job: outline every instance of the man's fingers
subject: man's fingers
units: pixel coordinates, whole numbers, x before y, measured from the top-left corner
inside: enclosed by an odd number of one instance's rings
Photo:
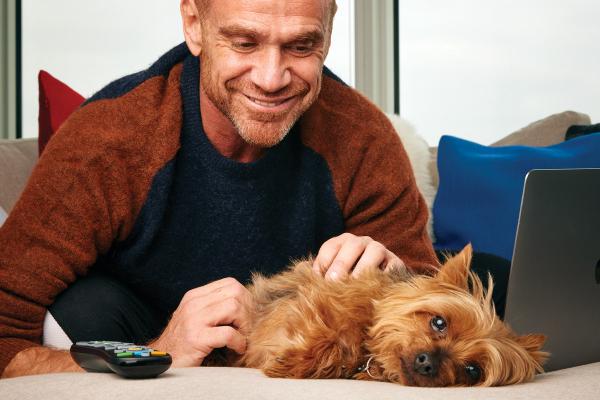
[[[240,283],[236,279],[228,277],[188,291],[183,297],[180,303],[180,307],[184,306],[188,302],[196,300],[203,297],[209,297],[213,299],[220,300],[231,297],[246,298],[250,297],[248,290]]]
[[[239,354],[243,354],[246,350],[247,342],[245,336],[232,327],[228,326],[217,326],[202,332],[204,336],[203,338],[199,338],[199,341],[213,349],[224,347],[226,347],[234,351]]]
[[[387,261],[384,267],[384,271],[387,272],[398,271],[403,270],[407,270],[406,263],[405,265],[404,261],[399,258],[394,254],[388,251],[388,253],[392,256],[388,256]]]
[[[313,263],[313,271],[321,275],[323,275],[328,269],[338,253],[343,242],[343,235],[328,240],[322,245]]]
[[[190,307],[186,312],[190,317],[190,319],[199,317],[199,322],[206,326],[232,325],[237,328],[243,328],[247,327],[248,322],[248,314],[247,305],[240,301],[239,299],[233,297],[224,300],[207,304],[199,304],[199,307]]]
[[[334,280],[343,278],[347,276],[363,253],[370,238],[364,237],[352,237],[345,241],[325,274],[326,279]]]
[[[364,272],[369,269],[387,265],[387,261],[388,252],[385,247],[381,244],[377,242],[373,241],[368,244],[360,259],[352,272],[352,277],[357,277]]]

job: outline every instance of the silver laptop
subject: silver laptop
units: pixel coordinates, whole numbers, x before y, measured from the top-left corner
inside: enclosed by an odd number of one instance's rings
[[[600,361],[600,169],[571,169],[567,170],[533,170],[526,176],[508,287],[505,320],[518,333],[543,333],[548,337],[544,349],[552,354],[544,369],[550,371]]]

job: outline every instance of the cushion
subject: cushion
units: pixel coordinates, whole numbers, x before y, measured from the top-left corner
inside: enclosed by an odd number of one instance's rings
[[[431,175],[429,168],[430,154],[428,143],[422,138],[408,122],[397,115],[393,114],[386,114],[400,138],[409,158],[415,177],[417,186],[424,198],[429,210],[429,219],[427,228],[431,239],[435,242],[433,234],[433,226],[432,209],[434,200],[436,193],[436,189],[433,185]]]
[[[30,376],[0,380],[0,392],[3,400],[20,400],[39,399],[50,400],[70,398],[77,399],[159,399],[164,400],[209,399],[213,400],[250,399],[272,400],[293,399],[308,399],[380,400],[387,399],[414,400],[494,400],[527,399],[559,400],[570,399],[588,400],[597,399],[600,392],[600,362],[557,371],[537,376],[534,381],[525,384],[488,388],[429,388],[407,387],[389,383],[351,380],[278,379],[265,377],[260,371],[254,369],[215,367],[187,368],[172,369],[155,379],[132,380],[119,378],[114,374],[92,373],[67,373]]]
[[[9,214],[25,186],[28,178],[37,160],[38,150],[37,139],[21,139],[17,140],[0,140],[0,206]]]
[[[591,123],[590,117],[588,115],[572,111],[564,111],[534,122],[496,142],[491,146],[508,146],[512,145],[541,146],[547,146],[563,142],[566,130],[572,125],[587,125]]]
[[[45,71],[41,70],[38,75],[39,91],[39,139],[38,143],[40,155],[51,137],[55,133],[70,114],[84,102],[84,97],[79,94],[65,84],[54,77]]]
[[[502,139],[492,144],[492,146],[524,145],[531,146],[547,146],[559,143],[564,140],[564,134],[570,125],[587,125],[591,123],[589,115],[572,111],[565,111],[563,112],[554,114],[534,122],[519,130],[510,134]],[[431,155],[430,174],[432,178],[432,183],[436,189],[439,183],[438,171],[436,163],[437,157],[437,147],[431,147]]]
[[[570,140],[580,136],[596,133],[600,133],[600,124],[595,124],[593,125],[574,125],[570,127],[567,131],[565,136],[565,140]]]
[[[511,260],[524,180],[526,173],[533,169],[589,168],[600,167],[600,134],[593,134],[548,147],[511,146],[503,147],[490,147],[449,136],[442,137],[438,153],[438,163],[440,175],[440,184],[434,206],[434,228],[436,239],[436,248],[458,250],[471,241],[476,251],[489,253]]]

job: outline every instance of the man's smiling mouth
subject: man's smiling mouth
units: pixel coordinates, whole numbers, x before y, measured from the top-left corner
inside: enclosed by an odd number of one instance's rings
[[[275,99],[260,99],[245,95],[246,98],[252,103],[262,108],[271,109],[285,108],[289,104],[297,97],[295,96],[285,98]]]

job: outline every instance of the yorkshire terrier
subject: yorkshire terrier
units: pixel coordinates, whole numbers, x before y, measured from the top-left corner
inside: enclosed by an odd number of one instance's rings
[[[374,269],[359,277],[332,282],[312,272],[311,261],[299,262],[283,273],[267,278],[256,274],[250,287],[255,303],[248,334],[247,352],[232,365],[259,368],[269,377],[301,378],[346,378],[392,382],[412,386],[493,386],[513,384],[532,380],[537,372],[543,372],[542,365],[548,354],[540,350],[546,337],[536,334],[518,336],[496,316],[492,300],[492,279],[488,276],[488,291],[484,290],[482,282],[470,269],[472,250],[468,245],[462,252],[446,261],[434,276],[414,275],[400,269],[384,272]]]

